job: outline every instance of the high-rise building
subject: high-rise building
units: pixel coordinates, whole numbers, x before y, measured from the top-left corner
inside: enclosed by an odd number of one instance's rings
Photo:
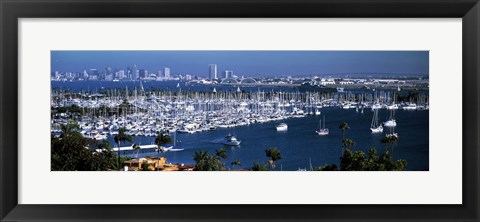
[[[157,74],[157,77],[164,77],[163,74],[163,73],[160,69]]]
[[[132,70],[132,75],[131,73],[132,79],[133,80],[135,81],[138,80],[138,75],[139,77],[138,73],[138,69],[136,65],[137,64],[134,64]]]
[[[211,80],[218,79],[217,72],[217,65],[215,64],[210,64],[209,67],[209,79]]]
[[[146,77],[146,73],[144,72],[147,71],[143,69],[139,69],[139,78],[141,79]]]
[[[119,79],[124,79],[125,78],[125,74],[124,70],[119,70],[116,74],[116,78]]]
[[[171,75],[170,74],[170,68],[166,67],[164,69],[164,75],[166,79],[170,79]]]
[[[229,70],[226,70],[223,72],[224,76],[222,77],[227,78],[232,78],[233,76],[233,71]]]
[[[127,66],[125,73],[126,78],[130,80],[132,79],[132,71],[130,66]]]

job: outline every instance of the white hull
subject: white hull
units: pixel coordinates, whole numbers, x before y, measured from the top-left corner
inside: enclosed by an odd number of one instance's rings
[[[396,120],[389,120],[385,122],[384,121],[384,126],[389,127],[394,127],[398,124],[396,124]]]
[[[317,135],[323,136],[324,135],[328,135],[329,134],[329,130],[327,129],[322,129],[318,131],[316,131]]]
[[[288,130],[288,126],[285,124],[281,124],[276,127],[277,131],[287,131]]]
[[[374,133],[379,133],[383,132],[383,128],[384,127],[380,126],[376,128],[370,128],[373,134]]]
[[[233,135],[227,135],[224,139],[222,143],[225,145],[232,146],[236,146],[240,145],[241,141],[237,140]]]
[[[228,142],[226,141],[222,143],[225,145],[230,146],[236,146],[240,145],[241,141]]]

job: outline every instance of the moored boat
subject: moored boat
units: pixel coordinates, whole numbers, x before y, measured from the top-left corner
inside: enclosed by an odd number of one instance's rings
[[[288,129],[288,125],[286,123],[282,123],[276,126],[277,131],[287,131]]]

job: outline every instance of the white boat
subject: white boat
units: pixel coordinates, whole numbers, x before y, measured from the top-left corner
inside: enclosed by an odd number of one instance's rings
[[[228,134],[224,139],[222,143],[225,145],[232,146],[237,146],[242,142],[238,140],[237,139],[234,135],[230,134]]]
[[[385,126],[388,127],[395,127],[396,125],[396,120],[394,119],[390,119],[392,120],[389,120],[385,122],[384,123]]]
[[[325,116],[324,114],[323,128],[322,126],[322,122],[320,119],[319,124],[319,130],[315,132],[320,136],[327,135],[329,134],[329,129],[325,127]]]
[[[286,123],[282,123],[276,126],[277,131],[287,131],[288,129],[288,125]]]
[[[377,103],[372,105],[372,110],[380,109],[383,107],[379,104]]]
[[[417,109],[417,105],[415,103],[411,103],[403,107],[404,110],[416,110]]]
[[[394,117],[394,110],[391,110],[390,115],[389,121],[388,119],[385,123],[384,121],[384,126],[389,127],[395,127],[397,125],[396,122],[396,121]]]
[[[386,108],[389,110],[394,110],[399,109],[399,106],[396,104],[391,104],[393,105],[388,105]]]
[[[374,114],[372,120],[370,130],[371,128],[372,133],[379,133],[383,132],[383,127],[382,125],[378,123],[378,109],[374,109]]]

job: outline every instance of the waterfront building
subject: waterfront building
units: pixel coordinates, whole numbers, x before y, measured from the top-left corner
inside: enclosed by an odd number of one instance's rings
[[[212,80],[218,79],[217,72],[217,64],[210,64],[209,67],[209,79]]]
[[[224,74],[224,78],[232,78],[233,76],[233,71],[231,70],[226,70],[222,73]]]
[[[147,77],[147,73],[145,69],[140,69],[139,72],[139,78],[143,79],[143,78]]]
[[[92,75],[98,75],[98,73],[97,69],[90,69],[90,70],[89,74]]]
[[[125,77],[130,80],[132,79],[132,72],[131,67],[127,66],[125,74],[126,76]]]
[[[119,70],[116,74],[116,78],[119,79],[124,79],[125,78],[125,74],[124,70]]]
[[[132,70],[132,80],[136,81],[138,78],[138,70],[136,64],[134,64]]]
[[[83,79],[88,79],[89,74],[88,74],[86,70],[84,70],[83,75]]]
[[[171,75],[170,77],[170,68],[166,67],[164,69],[164,73],[165,79],[170,79]]]

